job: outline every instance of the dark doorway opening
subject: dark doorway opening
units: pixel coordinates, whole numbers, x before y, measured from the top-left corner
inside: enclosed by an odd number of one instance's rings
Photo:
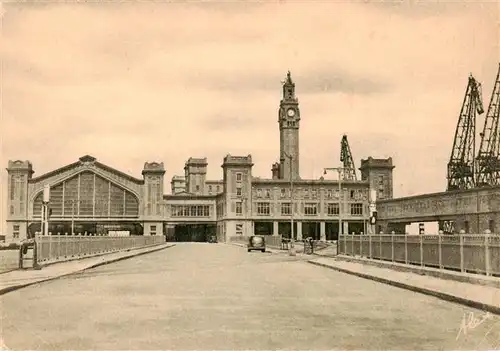
[[[310,237],[314,240],[320,240],[320,222],[304,222],[306,221],[302,222],[302,235],[303,239]]]
[[[263,221],[261,222],[255,222],[254,225],[254,235],[273,235],[273,222],[271,221]]]
[[[290,239],[291,237],[291,221],[286,221],[288,222],[279,222],[278,225],[278,233],[284,238]],[[294,221],[294,240],[298,239],[297,238],[297,223],[298,222]]]
[[[207,242],[211,235],[216,235],[216,224],[176,224],[174,230],[174,241],[179,242]]]

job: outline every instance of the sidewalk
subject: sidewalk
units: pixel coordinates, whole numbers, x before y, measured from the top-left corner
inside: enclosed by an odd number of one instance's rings
[[[500,315],[500,288],[444,279],[407,272],[396,271],[392,269],[378,267],[359,263],[333,259],[333,258],[322,257],[307,261],[312,264],[336,270],[341,272],[384,283],[394,286],[429,295],[445,300],[465,305]]]
[[[176,245],[171,243],[167,243],[139,249],[123,251],[89,258],[83,258],[79,260],[57,263],[43,267],[40,271],[31,269],[11,271],[0,275],[0,295],[31,285],[55,279],[81,271],[133,257],[165,249]]]

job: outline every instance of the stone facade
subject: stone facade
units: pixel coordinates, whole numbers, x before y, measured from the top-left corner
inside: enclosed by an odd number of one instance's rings
[[[445,222],[453,224],[453,232],[457,233],[462,230],[468,233],[480,234],[488,230],[494,233],[500,233],[500,186],[458,191],[442,192],[394,199],[382,200],[377,203],[378,219],[378,231],[390,232],[391,231],[402,233],[406,224],[420,222],[427,222],[438,221],[442,227]]]
[[[191,157],[186,161],[183,176],[174,175],[171,182],[171,194],[165,194],[164,187],[165,166],[161,162],[146,162],[143,167],[142,178],[136,178],[105,165],[88,155],[82,157],[76,162],[35,178],[32,164],[28,161],[10,161],[7,170],[9,179],[8,216],[8,235],[21,240],[41,229],[41,196],[45,185],[50,185],[51,191],[49,231],[54,233],[107,232],[111,230],[127,230],[133,234],[150,235],[168,235],[178,226],[189,224],[196,225],[208,224],[213,227],[219,239],[223,241],[234,235],[250,235],[254,233],[268,235],[290,235],[292,213],[294,218],[294,234],[298,238],[309,236],[322,240],[333,239],[339,234],[339,218],[344,224],[344,232],[367,232],[369,187],[380,168],[374,158],[363,169],[370,175],[361,181],[342,181],[340,191],[338,181],[321,179],[307,180],[300,178],[300,163],[299,140],[300,118],[299,102],[295,94],[295,85],[289,72],[283,84],[283,96],[279,104],[278,115],[280,138],[279,162],[273,163],[270,178],[262,179],[252,175],[253,164],[252,155],[242,156],[227,155],[222,162],[222,180],[206,180],[208,161],[203,157]],[[390,179],[386,186],[387,193],[392,194],[392,162],[390,167],[385,166],[381,172]],[[293,199],[290,193],[293,180]]]

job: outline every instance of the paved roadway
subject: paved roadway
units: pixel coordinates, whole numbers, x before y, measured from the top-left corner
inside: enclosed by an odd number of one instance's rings
[[[434,298],[304,263],[304,256],[290,257],[285,254],[247,253],[244,248],[220,244],[179,244],[172,248],[107,265],[78,274],[5,294],[1,299],[3,341],[10,350],[164,350],[195,349],[199,350],[276,349],[329,350],[449,350],[453,349],[488,350],[495,342],[500,349],[500,317],[492,316],[456,339],[465,311],[473,311],[476,318],[482,318],[484,313]]]

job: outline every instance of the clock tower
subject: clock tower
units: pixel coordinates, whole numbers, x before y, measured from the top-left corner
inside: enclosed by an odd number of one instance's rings
[[[295,95],[295,84],[292,80],[290,71],[288,71],[286,79],[283,83],[283,96],[279,108],[279,120],[278,118],[280,133],[280,178],[285,180],[296,179],[300,179],[299,172],[299,137],[300,111],[298,105],[298,100]]]

